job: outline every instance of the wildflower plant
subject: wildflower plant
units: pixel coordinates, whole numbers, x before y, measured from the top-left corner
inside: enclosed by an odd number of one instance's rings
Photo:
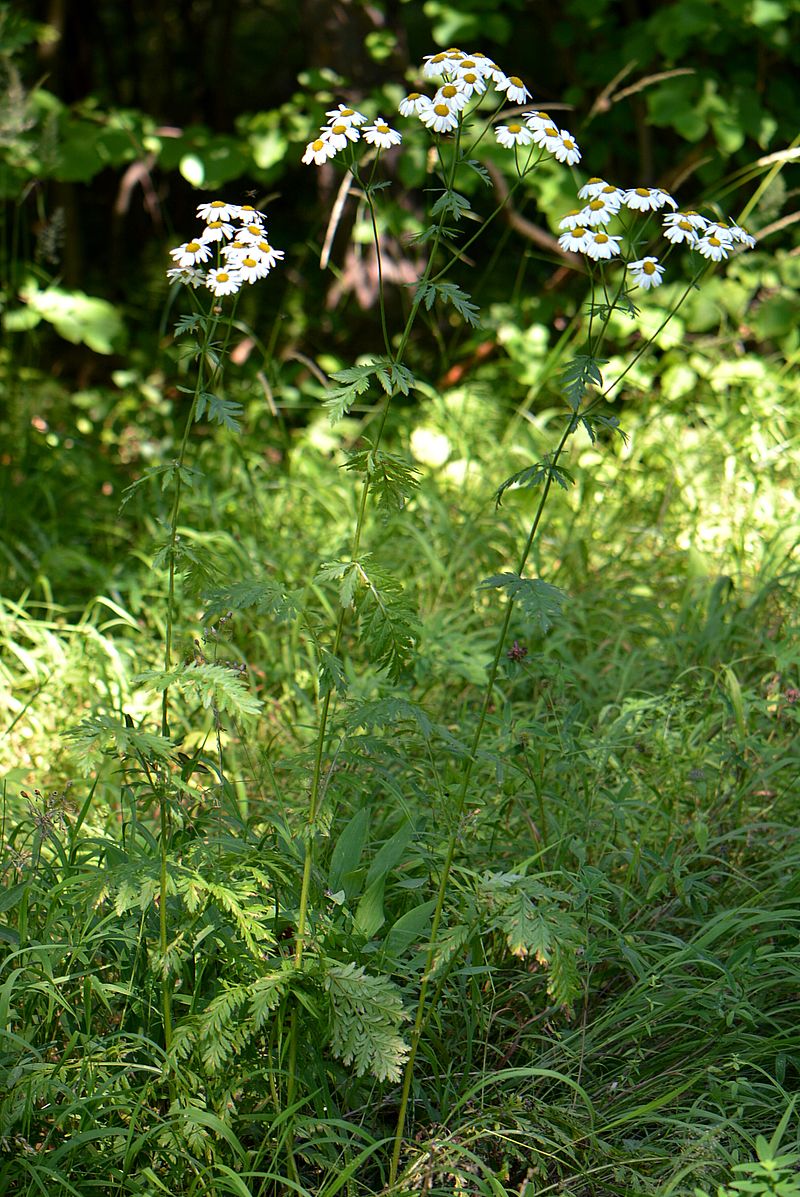
[[[416,486],[414,471],[400,468],[380,446],[389,408],[395,395],[405,395],[419,385],[403,360],[418,312],[448,305],[469,325],[478,325],[481,316],[470,295],[447,277],[500,211],[501,202],[468,238],[461,235],[462,218],[473,215],[469,199],[456,189],[463,172],[475,172],[488,183],[488,174],[474,155],[488,134],[509,156],[514,179],[509,195],[546,159],[573,171],[582,163],[582,151],[575,136],[542,107],[502,115],[505,108],[524,106],[533,98],[526,84],[482,53],[453,47],[424,57],[421,88],[406,95],[399,104],[399,119],[421,125],[431,136],[441,185],[426,227],[416,240],[429,248],[427,262],[415,286],[406,325],[393,337],[387,326],[379,231],[377,170],[383,153],[402,153],[403,135],[379,116],[371,125],[364,114],[342,103],[326,113],[328,120],[303,153],[303,163],[319,166],[336,161],[349,171],[370,213],[378,264],[380,315],[386,356],[337,373],[327,403],[333,422],[347,414],[357,397],[376,392],[381,406],[376,432],[366,451],[352,456],[347,468],[361,477],[361,492],[349,560],[324,565],[320,577],[339,586],[339,616],[332,643],[320,660],[321,707],[308,812],[304,872],[297,931],[296,962],[300,966],[309,941],[316,832],[322,799],[332,703],[348,690],[341,655],[348,612],[356,611],[364,628],[363,608],[374,588],[362,544],[369,498],[385,502],[388,488],[400,507]],[[503,658],[517,660],[517,641],[509,650],[507,640],[514,606],[543,630],[557,617],[565,596],[553,585],[526,572],[552,485],[569,486],[569,474],[558,464],[569,439],[582,426],[595,441],[601,428],[620,432],[616,418],[603,411],[627,370],[606,385],[602,372],[602,347],[612,313],[619,308],[636,315],[630,294],[659,288],[667,275],[670,255],[687,249],[695,266],[689,286],[663,321],[668,322],[710,262],[722,261],[738,248],[750,248],[755,240],[736,225],[679,209],[678,201],[661,187],[620,187],[594,175],[577,188],[578,205],[561,220],[559,248],[582,258],[591,283],[586,345],[563,370],[562,385],[567,411],[563,433],[550,455],[501,483],[496,501],[515,489],[539,485],[542,493],[516,570],[485,579],[480,586],[504,593],[506,605],[482,702],[451,815],[451,833],[445,848],[404,1074],[389,1180],[397,1180],[416,1056],[425,1023],[446,898],[471,779]],[[413,647],[416,633],[397,579],[381,600],[382,618],[390,620],[394,603],[400,632],[375,660],[397,676]]]

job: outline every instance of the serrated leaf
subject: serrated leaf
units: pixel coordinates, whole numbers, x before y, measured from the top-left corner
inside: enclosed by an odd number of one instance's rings
[[[444,214],[451,216],[454,220],[459,221],[466,215],[471,212],[471,204],[467,198],[451,189],[446,189],[435,202],[431,209],[431,215],[435,217]]]
[[[510,601],[517,602],[526,616],[538,625],[542,634],[547,634],[555,619],[560,616],[567,596],[561,589],[540,579],[532,579],[524,578],[517,574],[505,573],[484,579],[478,587],[484,589],[493,588],[504,589]]]
[[[251,578],[208,590],[203,596],[208,606],[205,622],[212,620],[220,613],[230,610],[239,610],[255,608],[258,613],[267,615],[279,622],[287,622],[296,618],[302,611],[302,591],[290,591],[277,583],[265,579]]]
[[[498,489],[495,496],[496,506],[500,507],[503,494],[510,489],[523,489],[532,487],[543,483],[549,478],[566,491],[570,485],[574,485],[574,477],[566,468],[551,463],[547,455],[542,460],[520,471],[506,479]]]
[[[568,401],[573,410],[577,411],[588,387],[592,385],[602,388],[603,382],[600,368],[606,361],[586,354],[579,354],[569,362],[562,373],[561,384]]]
[[[195,421],[199,422],[207,412],[210,421],[225,427],[231,431],[238,432],[242,429],[240,419],[243,412],[243,405],[233,400],[230,400],[207,391],[202,391],[198,394],[195,409]]]
[[[199,313],[193,313],[191,314],[183,314],[175,325],[174,330],[176,337],[188,332],[194,332],[204,325],[205,321],[205,317]]]
[[[348,688],[348,684],[342,660],[326,649],[321,647],[319,650],[320,658],[318,670],[320,698],[325,698],[327,694],[334,690],[340,695],[346,695]]]
[[[419,486],[417,468],[398,455],[381,450],[374,450],[368,441],[368,447],[351,454],[344,468],[351,471],[361,473],[368,479],[371,493],[377,498],[378,509],[387,517],[393,512],[402,510],[406,502]]]
[[[429,312],[432,308],[434,303],[438,297],[445,302],[451,304],[467,323],[474,327],[480,327],[480,315],[478,307],[472,303],[470,296],[455,284],[446,282],[428,282],[420,285],[417,292],[419,299]]]

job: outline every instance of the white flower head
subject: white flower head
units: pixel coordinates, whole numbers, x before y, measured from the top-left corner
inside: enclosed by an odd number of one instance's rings
[[[339,123],[356,126],[359,126],[365,123],[367,118],[360,112],[352,108],[340,104],[334,109],[326,111],[326,115],[330,120],[330,124]]]
[[[422,71],[423,76],[427,78],[437,78],[444,75],[452,61],[446,53],[441,52],[433,55],[424,55]]]
[[[363,131],[364,140],[380,148],[385,149],[401,143],[402,137],[400,133],[390,127],[381,117],[377,117],[372,125],[364,126]]]
[[[447,103],[452,110],[457,112],[462,110],[468,105],[470,96],[459,83],[448,83],[441,86],[436,93],[432,102],[434,105],[441,102]]]
[[[554,154],[562,146],[559,130],[555,125],[528,121],[528,126],[531,130],[534,143],[549,152]]]
[[[223,267],[210,270],[206,279],[205,285],[218,297],[236,293],[240,289],[242,278],[238,271]]]
[[[215,200],[208,203],[198,205],[197,212],[198,217],[207,222],[217,221],[228,222],[239,217],[240,206],[235,204],[228,204],[220,200]]]
[[[657,258],[651,256],[629,263],[628,268],[635,284],[646,290],[661,285],[663,279],[664,267],[660,265]]]
[[[414,115],[420,115],[423,111],[431,106],[432,102],[428,96],[417,92],[412,92],[403,99],[398,106],[398,111],[402,116],[407,117]]]
[[[179,268],[190,268],[208,260],[211,255],[211,249],[205,240],[193,240],[170,250],[170,255],[176,263]]]
[[[729,232],[733,241],[744,246],[748,249],[755,249],[756,242],[756,238],[734,222],[732,222],[729,229]]]
[[[547,146],[549,152],[553,154],[556,160],[571,166],[580,161],[581,155],[579,148],[569,131],[563,129],[558,132],[558,137],[551,139],[554,144],[554,148]]]
[[[517,145],[523,146],[532,143],[532,133],[526,126],[516,123],[497,126],[495,130],[497,143],[506,148],[512,148]]]
[[[251,247],[251,255],[257,259],[268,270],[274,267],[277,263],[285,257],[285,251],[278,250],[272,247],[265,239]]]
[[[731,240],[723,240],[712,233],[708,232],[697,239],[692,248],[701,254],[704,258],[716,261],[720,261],[728,257],[733,244]]]
[[[255,256],[254,251],[250,250],[243,256],[237,257],[235,264],[235,272],[241,277],[242,281],[252,284],[269,274],[269,267],[259,256]]]
[[[567,230],[573,230],[582,224],[584,215],[584,210],[575,209],[565,215],[559,222],[559,228]]]
[[[499,77],[495,75],[494,80],[494,84],[497,90],[505,93],[509,101],[521,104],[531,97],[531,94],[520,77],[514,76],[507,76],[499,71]]]
[[[240,220],[244,225],[254,223],[262,224],[266,219],[265,214],[255,209],[252,205],[247,204],[245,205],[240,205],[236,214],[236,218]]]
[[[535,110],[523,114],[523,118],[528,126],[533,131],[553,125],[553,118],[547,113],[540,110]]]
[[[219,220],[213,220],[208,223],[201,236],[201,240],[205,242],[229,241],[233,236],[235,231],[232,224]]]
[[[659,188],[638,187],[624,192],[623,202],[629,209],[639,211],[657,211],[667,204],[675,210],[679,206],[669,193]]]
[[[336,149],[331,144],[327,137],[319,137],[307,145],[306,150],[302,158],[303,164],[312,164],[321,165],[330,158],[334,157],[336,153]]]
[[[578,191],[578,198],[585,199],[593,199],[608,185],[604,179],[595,176],[590,178]]]
[[[586,236],[586,244],[583,252],[594,260],[606,260],[621,253],[620,247],[621,236],[613,236],[606,233],[602,230],[588,229]]]
[[[574,226],[573,228],[561,234],[558,239],[560,247],[564,250],[572,252],[577,252],[581,253],[586,252],[588,244],[592,234],[590,229],[580,226]]]
[[[619,210],[619,206],[599,195],[587,202],[581,213],[582,222],[592,227],[600,225],[607,225]]]
[[[181,283],[196,289],[205,284],[206,275],[204,271],[189,267],[173,267],[166,271],[167,279],[172,283]]]
[[[348,141],[355,142],[360,139],[360,134],[359,129],[355,126],[337,122],[320,130],[335,152],[337,152],[346,148]]]
[[[458,127],[458,117],[446,102],[441,102],[433,105],[420,114],[420,119],[424,125],[436,133],[448,133]]]
[[[247,244],[260,239],[266,236],[266,227],[258,220],[240,227],[235,234],[235,240],[243,244]]]
[[[477,64],[470,60],[459,63],[455,77],[466,95],[470,97],[474,94],[481,95],[486,91],[487,85],[483,74]]]
[[[697,228],[682,213],[671,214],[665,218],[663,231],[665,239],[674,244],[687,243],[692,246],[698,239],[699,235]]]

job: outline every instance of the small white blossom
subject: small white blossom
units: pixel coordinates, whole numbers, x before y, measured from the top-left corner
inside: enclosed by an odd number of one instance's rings
[[[538,110],[533,111],[523,114],[523,118],[528,126],[532,131],[554,125],[552,118],[548,113]]]
[[[326,116],[330,118],[330,124],[338,123],[356,126],[362,125],[367,119],[363,114],[356,110],[340,104],[335,109],[326,111]]]
[[[751,249],[755,248],[756,242],[756,238],[741,227],[732,222],[729,230],[732,240],[736,243],[744,245],[747,249]]]
[[[557,143],[554,148],[547,146],[548,150],[555,156],[556,160],[571,166],[580,161],[581,155],[579,148],[569,131],[563,129],[559,131],[557,138],[553,138],[552,141]]]
[[[499,79],[496,75],[494,79],[495,86],[498,91],[505,92],[509,101],[521,104],[530,98],[531,94],[522,80],[516,76],[507,76],[500,71]]]
[[[531,130],[534,143],[550,153],[555,153],[561,146],[559,131],[554,125],[542,124],[535,124],[532,122],[527,122],[528,126]]]
[[[201,240],[205,242],[228,241],[234,236],[234,225],[220,220],[209,221],[201,236]]]
[[[732,240],[725,241],[711,233],[706,233],[695,242],[692,248],[701,254],[704,258],[716,261],[726,259],[732,246]]]
[[[727,224],[718,222],[708,222],[703,234],[707,237],[713,235],[719,239],[724,243],[730,245],[733,241],[731,230]]]
[[[578,197],[582,199],[592,199],[608,185],[604,179],[595,176],[589,179],[578,191]]]
[[[265,240],[254,245],[251,250],[252,256],[257,258],[259,262],[266,266],[268,270],[274,267],[285,255],[285,251],[281,251],[274,248]]]
[[[566,214],[559,223],[559,228],[568,230],[572,230],[581,225],[583,217],[583,211],[576,209]]]
[[[315,163],[317,165],[321,165],[330,158],[334,157],[337,152],[326,137],[320,137],[309,143],[301,160],[305,164]]]
[[[571,252],[585,252],[587,248],[591,234],[591,231],[584,227],[576,226],[571,229],[562,233],[558,240],[562,249]]]
[[[360,139],[360,134],[359,129],[351,125],[340,123],[335,123],[321,130],[332,147],[335,153],[346,148],[348,141],[355,142]]]
[[[461,111],[469,104],[469,96],[459,83],[448,83],[439,88],[434,97],[432,102],[434,105],[441,102],[446,103],[455,112]]]
[[[205,272],[189,267],[174,267],[168,269],[166,273],[168,280],[172,283],[178,282],[190,286],[195,289],[205,284],[206,277]]]
[[[209,270],[205,285],[218,297],[236,293],[241,286],[242,278],[238,271],[224,268]]]
[[[513,124],[497,126],[495,130],[497,143],[506,148],[512,148],[516,145],[529,145],[532,141],[532,133],[526,126],[514,123]]]
[[[446,53],[438,53],[433,55],[428,55],[424,57],[422,71],[423,75],[427,78],[437,78],[444,74],[448,66],[449,61]]]
[[[655,257],[646,257],[640,260],[629,263],[628,268],[635,284],[645,289],[649,289],[662,285],[664,268]]]
[[[251,205],[240,205],[236,217],[244,224],[255,223],[262,224],[266,219],[265,214],[257,210]]]
[[[436,133],[447,133],[458,127],[458,117],[446,103],[442,102],[430,107],[420,114],[420,118],[423,124],[432,129]]]
[[[624,192],[623,202],[629,209],[639,211],[655,211],[667,204],[676,210],[678,206],[676,202],[664,189],[639,187]]]
[[[621,236],[612,236],[600,230],[588,229],[586,235],[586,244],[583,251],[586,255],[595,260],[608,259],[620,253]]]
[[[417,92],[412,92],[403,99],[398,106],[398,110],[402,116],[407,117],[414,115],[420,115],[423,111],[431,106],[432,102],[428,96]]]
[[[466,62],[459,63],[455,77],[466,95],[470,97],[474,94],[482,95],[486,90],[487,86],[484,76],[477,64],[468,59]]]
[[[607,225],[618,212],[619,208],[612,202],[608,202],[605,198],[598,196],[588,202],[581,211],[581,222],[590,226]]]
[[[241,277],[242,281],[252,284],[269,273],[269,267],[260,256],[253,256],[253,251],[245,256],[237,257],[235,265],[235,272]]]
[[[699,236],[698,232],[691,222],[687,218],[682,218],[668,223],[666,222],[672,218],[668,217],[665,221],[664,228],[664,235],[665,239],[674,244],[688,243],[692,245],[697,241]]]
[[[266,236],[266,227],[260,222],[253,222],[243,226],[235,232],[235,239],[242,244],[249,244]]]
[[[192,267],[207,260],[211,255],[211,248],[204,240],[200,241],[193,240],[170,250],[170,255],[180,268]]]
[[[373,125],[363,127],[364,140],[380,148],[388,148],[401,143],[402,137],[400,133],[390,128],[382,117],[377,117]]]
[[[227,222],[238,217],[240,206],[233,204],[228,204],[219,200],[215,200],[198,206],[197,211],[198,217],[206,222],[219,221]]]

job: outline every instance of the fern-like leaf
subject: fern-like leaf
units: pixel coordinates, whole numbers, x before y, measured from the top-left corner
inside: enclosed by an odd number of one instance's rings
[[[561,615],[567,597],[561,589],[540,579],[528,579],[512,573],[505,573],[487,578],[481,582],[479,588],[496,588],[505,590],[510,601],[517,602],[527,618],[538,625],[539,629],[543,635],[547,633],[555,620]]]
[[[259,713],[262,703],[249,693],[240,675],[223,666],[210,663],[200,663],[195,661],[168,671],[146,671],[137,678],[139,683],[160,693],[173,685],[182,692],[193,691],[200,697],[204,708],[208,709],[213,705],[219,712],[229,712],[236,718]]]
[[[407,1019],[399,990],[388,977],[370,974],[352,962],[345,965],[329,962],[326,971],[324,985],[330,999],[332,1052],[347,1065],[353,1064],[358,1077],[369,1072],[380,1081],[399,1081],[410,1047],[398,1032],[402,1022]]]

